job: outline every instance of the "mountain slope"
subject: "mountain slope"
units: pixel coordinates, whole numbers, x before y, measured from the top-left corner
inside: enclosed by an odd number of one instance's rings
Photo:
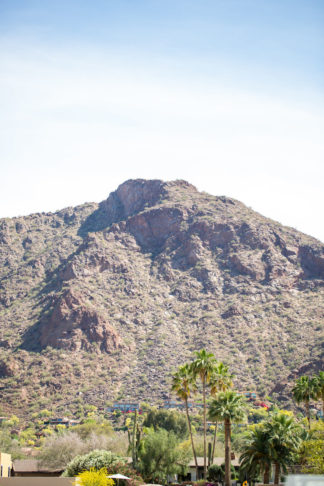
[[[322,363],[324,268],[324,245],[310,237],[265,218],[235,200],[201,193],[185,181],[131,180],[123,184],[100,204],[87,204],[57,212],[0,220],[0,370],[2,403],[19,411],[22,404],[25,411],[52,406],[75,410],[81,400],[100,404],[115,398],[137,398],[154,401],[169,394],[169,378],[171,370],[190,357],[193,350],[206,347],[232,367],[239,389],[256,388],[261,395],[275,390],[283,400],[290,394],[285,382],[294,378],[302,366],[310,370],[317,369]]]

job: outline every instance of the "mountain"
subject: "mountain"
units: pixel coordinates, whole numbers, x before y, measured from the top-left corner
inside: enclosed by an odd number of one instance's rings
[[[2,409],[22,414],[46,407],[58,411],[75,410],[82,401],[101,405],[114,399],[130,398],[153,402],[168,396],[171,371],[191,357],[193,351],[205,347],[230,366],[236,376],[236,386],[242,390],[257,390],[261,396],[271,393],[282,401],[289,400],[291,382],[298,374],[317,370],[323,363],[324,269],[324,245],[313,238],[264,217],[234,199],[198,192],[195,187],[184,181],[139,180],[128,180],[100,204],[90,203],[52,213],[39,213],[28,216],[0,219],[0,388]]]

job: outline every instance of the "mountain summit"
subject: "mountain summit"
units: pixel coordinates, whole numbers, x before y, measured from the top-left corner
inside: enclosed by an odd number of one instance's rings
[[[300,373],[318,368],[323,358],[320,344],[324,311],[324,245],[315,239],[263,217],[236,200],[198,192],[194,186],[182,180],[170,182],[137,179],[124,182],[100,204],[90,203],[56,212],[0,220],[0,347],[1,355],[0,368],[3,402],[20,413],[22,402],[25,409],[49,406],[55,399],[58,409],[76,409],[81,393],[85,401],[100,405],[115,398],[155,400],[168,396],[170,371],[189,358],[193,350],[205,347],[232,367],[239,389],[257,389],[260,395],[272,393],[284,401],[290,394],[287,383]]]

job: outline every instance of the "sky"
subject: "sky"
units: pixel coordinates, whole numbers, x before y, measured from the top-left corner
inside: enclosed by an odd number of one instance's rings
[[[135,178],[186,179],[202,191],[235,198],[264,215],[324,241],[323,209],[324,141],[324,1],[317,0],[91,0],[0,0],[0,218],[57,210],[91,201],[102,201],[125,180]]]

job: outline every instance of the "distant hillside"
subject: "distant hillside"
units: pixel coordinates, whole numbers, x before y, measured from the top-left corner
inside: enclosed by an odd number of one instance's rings
[[[318,369],[323,362],[324,272],[324,245],[315,239],[263,217],[236,200],[201,193],[185,181],[131,180],[123,184],[100,204],[90,203],[56,212],[0,220],[0,388],[2,409],[12,408],[19,414],[41,408],[74,409],[83,400],[100,405],[116,398],[137,398],[147,401],[156,401],[169,395],[169,378],[172,370],[191,356],[193,350],[205,347],[230,366],[236,376],[236,384],[241,389],[255,389],[262,395],[274,392],[283,400],[289,399],[289,384],[298,374]]]

